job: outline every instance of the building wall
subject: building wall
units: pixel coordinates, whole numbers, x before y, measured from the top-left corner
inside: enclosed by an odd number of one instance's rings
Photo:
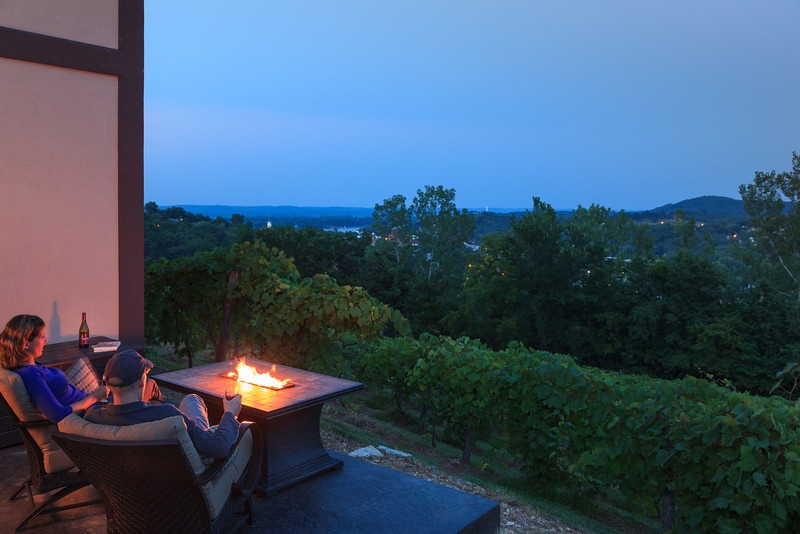
[[[117,48],[118,38],[118,6],[115,0],[5,0],[0,3],[0,24],[6,27],[18,29],[38,34],[67,39],[78,42],[113,48]]]
[[[0,257],[0,321],[4,322],[17,313],[34,313],[46,319],[50,342],[76,339],[81,312],[86,312],[92,335],[104,335],[138,343],[144,340],[143,273],[143,0],[3,0],[0,4],[0,237],[4,249]]]

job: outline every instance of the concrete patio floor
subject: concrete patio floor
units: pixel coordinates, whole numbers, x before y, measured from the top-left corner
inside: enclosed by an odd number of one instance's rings
[[[499,528],[500,508],[496,502],[433,483],[331,451],[333,455],[345,461],[342,469],[324,473],[266,499],[256,499],[256,526],[243,529],[244,533],[308,534],[389,533],[437,533],[489,534]],[[24,445],[0,448],[0,533],[10,533],[33,509],[26,494],[14,501],[7,499],[29,475]],[[24,532],[55,534],[102,534],[106,532],[105,516],[102,504],[69,509],[39,516],[28,527]],[[99,498],[90,485],[59,501],[60,506],[86,502]],[[40,504],[47,496],[35,494],[35,502]]]

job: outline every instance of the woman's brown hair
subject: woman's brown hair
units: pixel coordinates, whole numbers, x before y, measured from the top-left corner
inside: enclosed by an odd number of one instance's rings
[[[27,358],[25,351],[25,341],[30,342],[37,337],[45,326],[44,320],[35,315],[22,314],[16,316],[9,320],[4,329],[0,335],[0,366],[9,369],[15,369],[21,365]]]

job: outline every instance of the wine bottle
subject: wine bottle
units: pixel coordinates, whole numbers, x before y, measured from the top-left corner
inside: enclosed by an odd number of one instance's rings
[[[89,348],[89,328],[86,319],[86,315],[85,311],[82,315],[82,321],[80,325],[79,332],[79,348]]]

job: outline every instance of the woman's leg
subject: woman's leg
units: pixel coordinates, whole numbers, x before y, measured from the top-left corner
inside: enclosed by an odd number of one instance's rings
[[[195,394],[188,394],[181,402],[179,406],[180,411],[184,413],[188,417],[196,422],[201,428],[206,429],[210,428],[208,417],[207,407],[201,397]]]

